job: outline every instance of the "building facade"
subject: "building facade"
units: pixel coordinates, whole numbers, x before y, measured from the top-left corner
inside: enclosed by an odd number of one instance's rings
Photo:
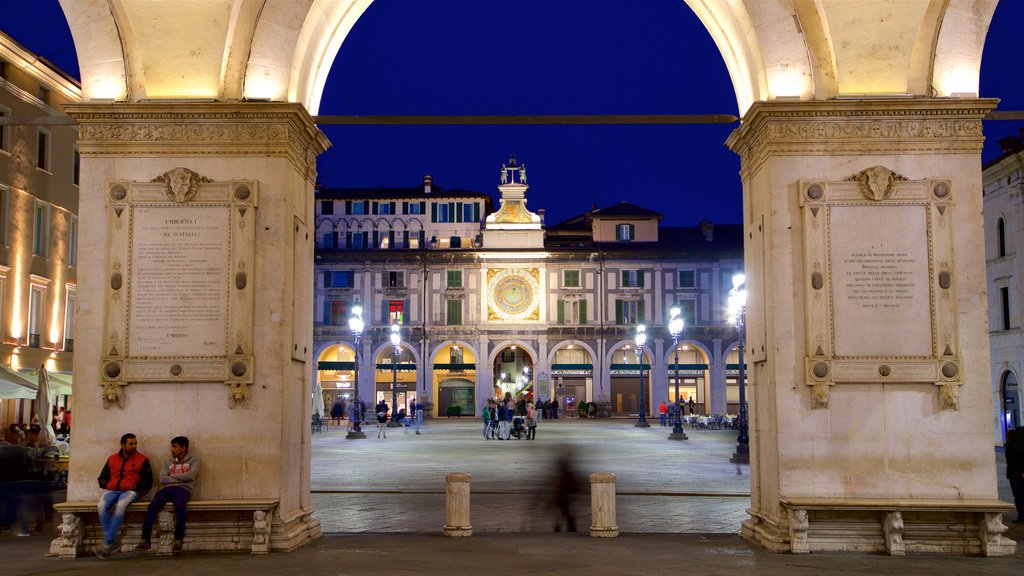
[[[1024,272],[1024,261],[1017,255],[1024,255],[1024,180],[1021,175],[1024,168],[1024,137],[1011,137],[1000,142],[1003,152],[1001,156],[985,165],[983,172],[984,211],[988,298],[995,441],[1000,444],[1004,443],[1006,429],[1022,426],[1020,380],[1024,368],[1024,335],[1022,331],[1022,306],[1021,277]]]
[[[742,270],[742,229],[737,225],[674,228],[660,226],[660,213],[626,203],[592,210],[548,228],[526,205],[526,169],[513,158],[500,169],[500,208],[492,213],[489,195],[440,189],[427,177],[422,188],[318,190],[316,210],[317,239],[314,342],[316,381],[322,389],[326,411],[338,400],[362,399],[407,405],[413,396],[431,406],[432,415],[477,414],[484,400],[510,392],[558,402],[563,407],[595,402],[611,415],[636,415],[640,405],[641,369],[647,415],[663,401],[674,401],[677,373],[680,398],[694,401],[698,414],[737,412],[738,406],[736,330],[726,323],[725,305],[732,275]],[[685,326],[678,345],[678,364],[667,327],[672,306],[680,306]],[[364,325],[358,354],[349,321],[354,306],[361,306]],[[638,323],[646,325],[649,337],[640,363],[633,340]],[[402,341],[396,363],[389,337],[392,323],[398,323]]]
[[[63,105],[81,101],[80,85],[49,62],[32,53],[0,31],[0,118],[41,117],[54,120],[53,124],[0,124],[0,301],[0,384],[5,392],[0,415],[4,425],[30,422],[33,412],[33,400],[24,397],[24,384],[37,382],[35,372],[44,364],[51,373],[51,388],[63,406],[69,399],[74,344],[73,319],[76,296],[79,164],[77,148],[78,128],[67,124]]]

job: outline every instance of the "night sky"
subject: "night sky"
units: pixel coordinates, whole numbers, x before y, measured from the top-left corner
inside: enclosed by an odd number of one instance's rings
[[[737,114],[737,106],[725,66],[708,33],[682,0],[519,0],[512,2],[469,0],[375,0],[357,24],[337,56],[319,114]],[[320,182],[329,187],[414,186],[430,173],[438,186],[497,194],[499,168],[511,151],[528,167],[531,189],[527,196],[530,209],[546,208],[549,225],[591,208],[626,200],[664,213],[666,225],[690,225],[706,218],[723,224],[740,222],[739,159],[723,145],[734,126],[689,125],[685,126],[407,126],[322,127],[334,146],[320,158]],[[999,110],[1024,110],[1019,63],[1020,24],[1024,22],[1024,1],[1002,0],[988,35],[982,66],[981,96],[1002,98]],[[78,68],[70,35],[57,0],[34,0],[30,2],[5,2],[0,13],[0,28],[77,78]],[[999,156],[998,139],[1019,133],[1024,121],[986,122],[985,162]]]

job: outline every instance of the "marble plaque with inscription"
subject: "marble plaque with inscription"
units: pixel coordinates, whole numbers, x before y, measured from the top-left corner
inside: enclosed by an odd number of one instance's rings
[[[833,206],[829,214],[832,237],[829,242],[833,301],[835,355],[840,356],[930,356],[932,352],[932,337],[927,236],[927,209],[922,206]]]
[[[133,206],[132,211],[131,265],[129,278],[130,300],[128,354],[133,357],[213,357],[226,355],[230,277],[230,206]]]

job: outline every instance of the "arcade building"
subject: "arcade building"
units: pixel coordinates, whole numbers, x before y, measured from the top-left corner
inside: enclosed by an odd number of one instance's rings
[[[742,228],[738,225],[660,226],[660,213],[625,202],[590,210],[552,226],[545,226],[543,208],[532,213],[527,207],[527,172],[514,156],[500,168],[498,210],[488,194],[443,189],[426,176],[421,187],[316,190],[314,385],[329,412],[334,403],[360,397],[370,405],[381,399],[405,407],[413,397],[428,406],[431,416],[477,415],[484,400],[509,393],[540,401],[557,399],[562,408],[595,402],[603,415],[627,416],[639,413],[641,380],[648,416],[663,402],[675,401],[678,374],[678,395],[701,415],[738,412],[737,332],[726,320],[726,299],[733,275],[742,272]],[[676,350],[667,328],[672,307],[679,308],[685,325]],[[638,324],[645,324],[649,337],[640,361],[633,339]],[[357,343],[349,321],[359,312],[364,326]],[[397,351],[389,338],[395,324],[401,337]]]

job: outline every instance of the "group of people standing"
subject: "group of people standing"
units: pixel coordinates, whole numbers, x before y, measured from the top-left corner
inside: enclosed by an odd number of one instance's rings
[[[409,427],[414,427],[416,435],[420,435],[423,421],[425,405],[414,398],[409,401],[409,409],[401,408],[393,420],[402,423],[403,427],[403,432],[407,433]],[[378,438],[387,438],[386,433],[387,424],[390,415],[388,403],[382,398],[375,407],[376,417],[378,425]]]
[[[484,439],[510,440],[513,435],[520,439],[524,434],[526,439],[531,440],[536,439],[536,429],[542,418],[542,412],[531,402],[521,399],[517,402],[513,400],[510,393],[506,393],[505,398],[497,400],[488,399],[483,406],[482,415],[484,424],[483,433]]]

